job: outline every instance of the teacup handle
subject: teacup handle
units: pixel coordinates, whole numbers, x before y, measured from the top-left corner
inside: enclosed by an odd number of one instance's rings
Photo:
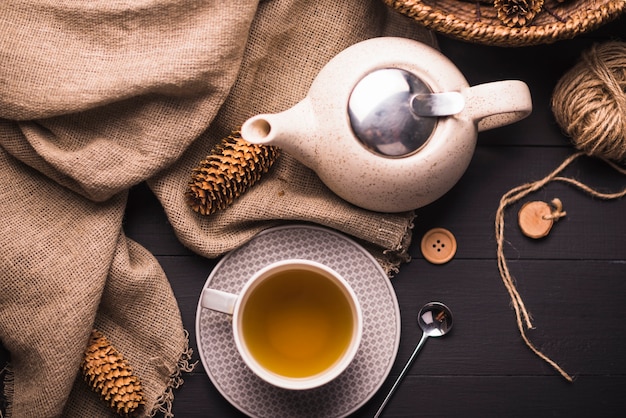
[[[235,305],[239,295],[237,295],[214,289],[205,288],[202,293],[201,300],[201,307],[217,311],[231,315],[233,314]]]
[[[526,83],[519,80],[503,80],[476,85],[471,87],[467,90],[466,105],[464,112],[477,124],[477,128],[479,132],[504,126],[520,120],[528,116],[532,110],[532,101],[530,91]]]

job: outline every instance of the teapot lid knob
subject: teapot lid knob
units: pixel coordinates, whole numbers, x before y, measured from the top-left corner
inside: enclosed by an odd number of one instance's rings
[[[365,147],[377,154],[393,157],[401,157],[416,152],[426,143],[433,133],[439,116],[456,114],[464,107],[464,98],[458,93],[434,93],[421,79],[411,72],[397,68],[384,68],[369,73],[358,82],[351,93],[348,104],[348,113],[352,131]]]

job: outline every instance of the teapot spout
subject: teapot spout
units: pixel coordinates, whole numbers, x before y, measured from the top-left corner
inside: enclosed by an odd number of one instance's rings
[[[281,148],[309,167],[315,151],[316,141],[310,139],[317,130],[314,120],[309,100],[304,99],[293,107],[283,112],[272,114],[260,114],[252,117],[245,121],[241,128],[241,136],[247,141],[254,144],[276,146]]]
[[[271,122],[274,118],[272,114],[260,114],[255,116],[254,116],[245,121],[241,128],[241,136],[247,141],[254,144],[263,145],[275,145],[274,143],[276,139],[275,130],[271,125],[276,125]]]

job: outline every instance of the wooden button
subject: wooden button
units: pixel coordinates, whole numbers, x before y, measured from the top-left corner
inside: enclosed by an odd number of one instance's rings
[[[454,235],[446,229],[442,228],[434,228],[425,233],[421,242],[421,250],[424,257],[430,262],[434,264],[443,264],[451,260],[456,253],[457,245]]]
[[[532,201],[524,204],[518,213],[518,223],[523,234],[531,238],[537,239],[547,236],[553,225],[554,221],[552,214],[553,209],[546,202],[540,201]]]

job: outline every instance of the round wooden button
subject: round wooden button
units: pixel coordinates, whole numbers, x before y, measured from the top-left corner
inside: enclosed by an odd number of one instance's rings
[[[425,233],[421,242],[421,250],[424,257],[430,262],[434,264],[443,264],[451,260],[456,253],[457,245],[455,237],[449,230],[442,228],[434,228]]]
[[[554,221],[552,214],[552,208],[546,202],[540,201],[532,201],[524,204],[518,212],[518,224],[523,234],[531,238],[537,239],[547,236],[553,225]]]

